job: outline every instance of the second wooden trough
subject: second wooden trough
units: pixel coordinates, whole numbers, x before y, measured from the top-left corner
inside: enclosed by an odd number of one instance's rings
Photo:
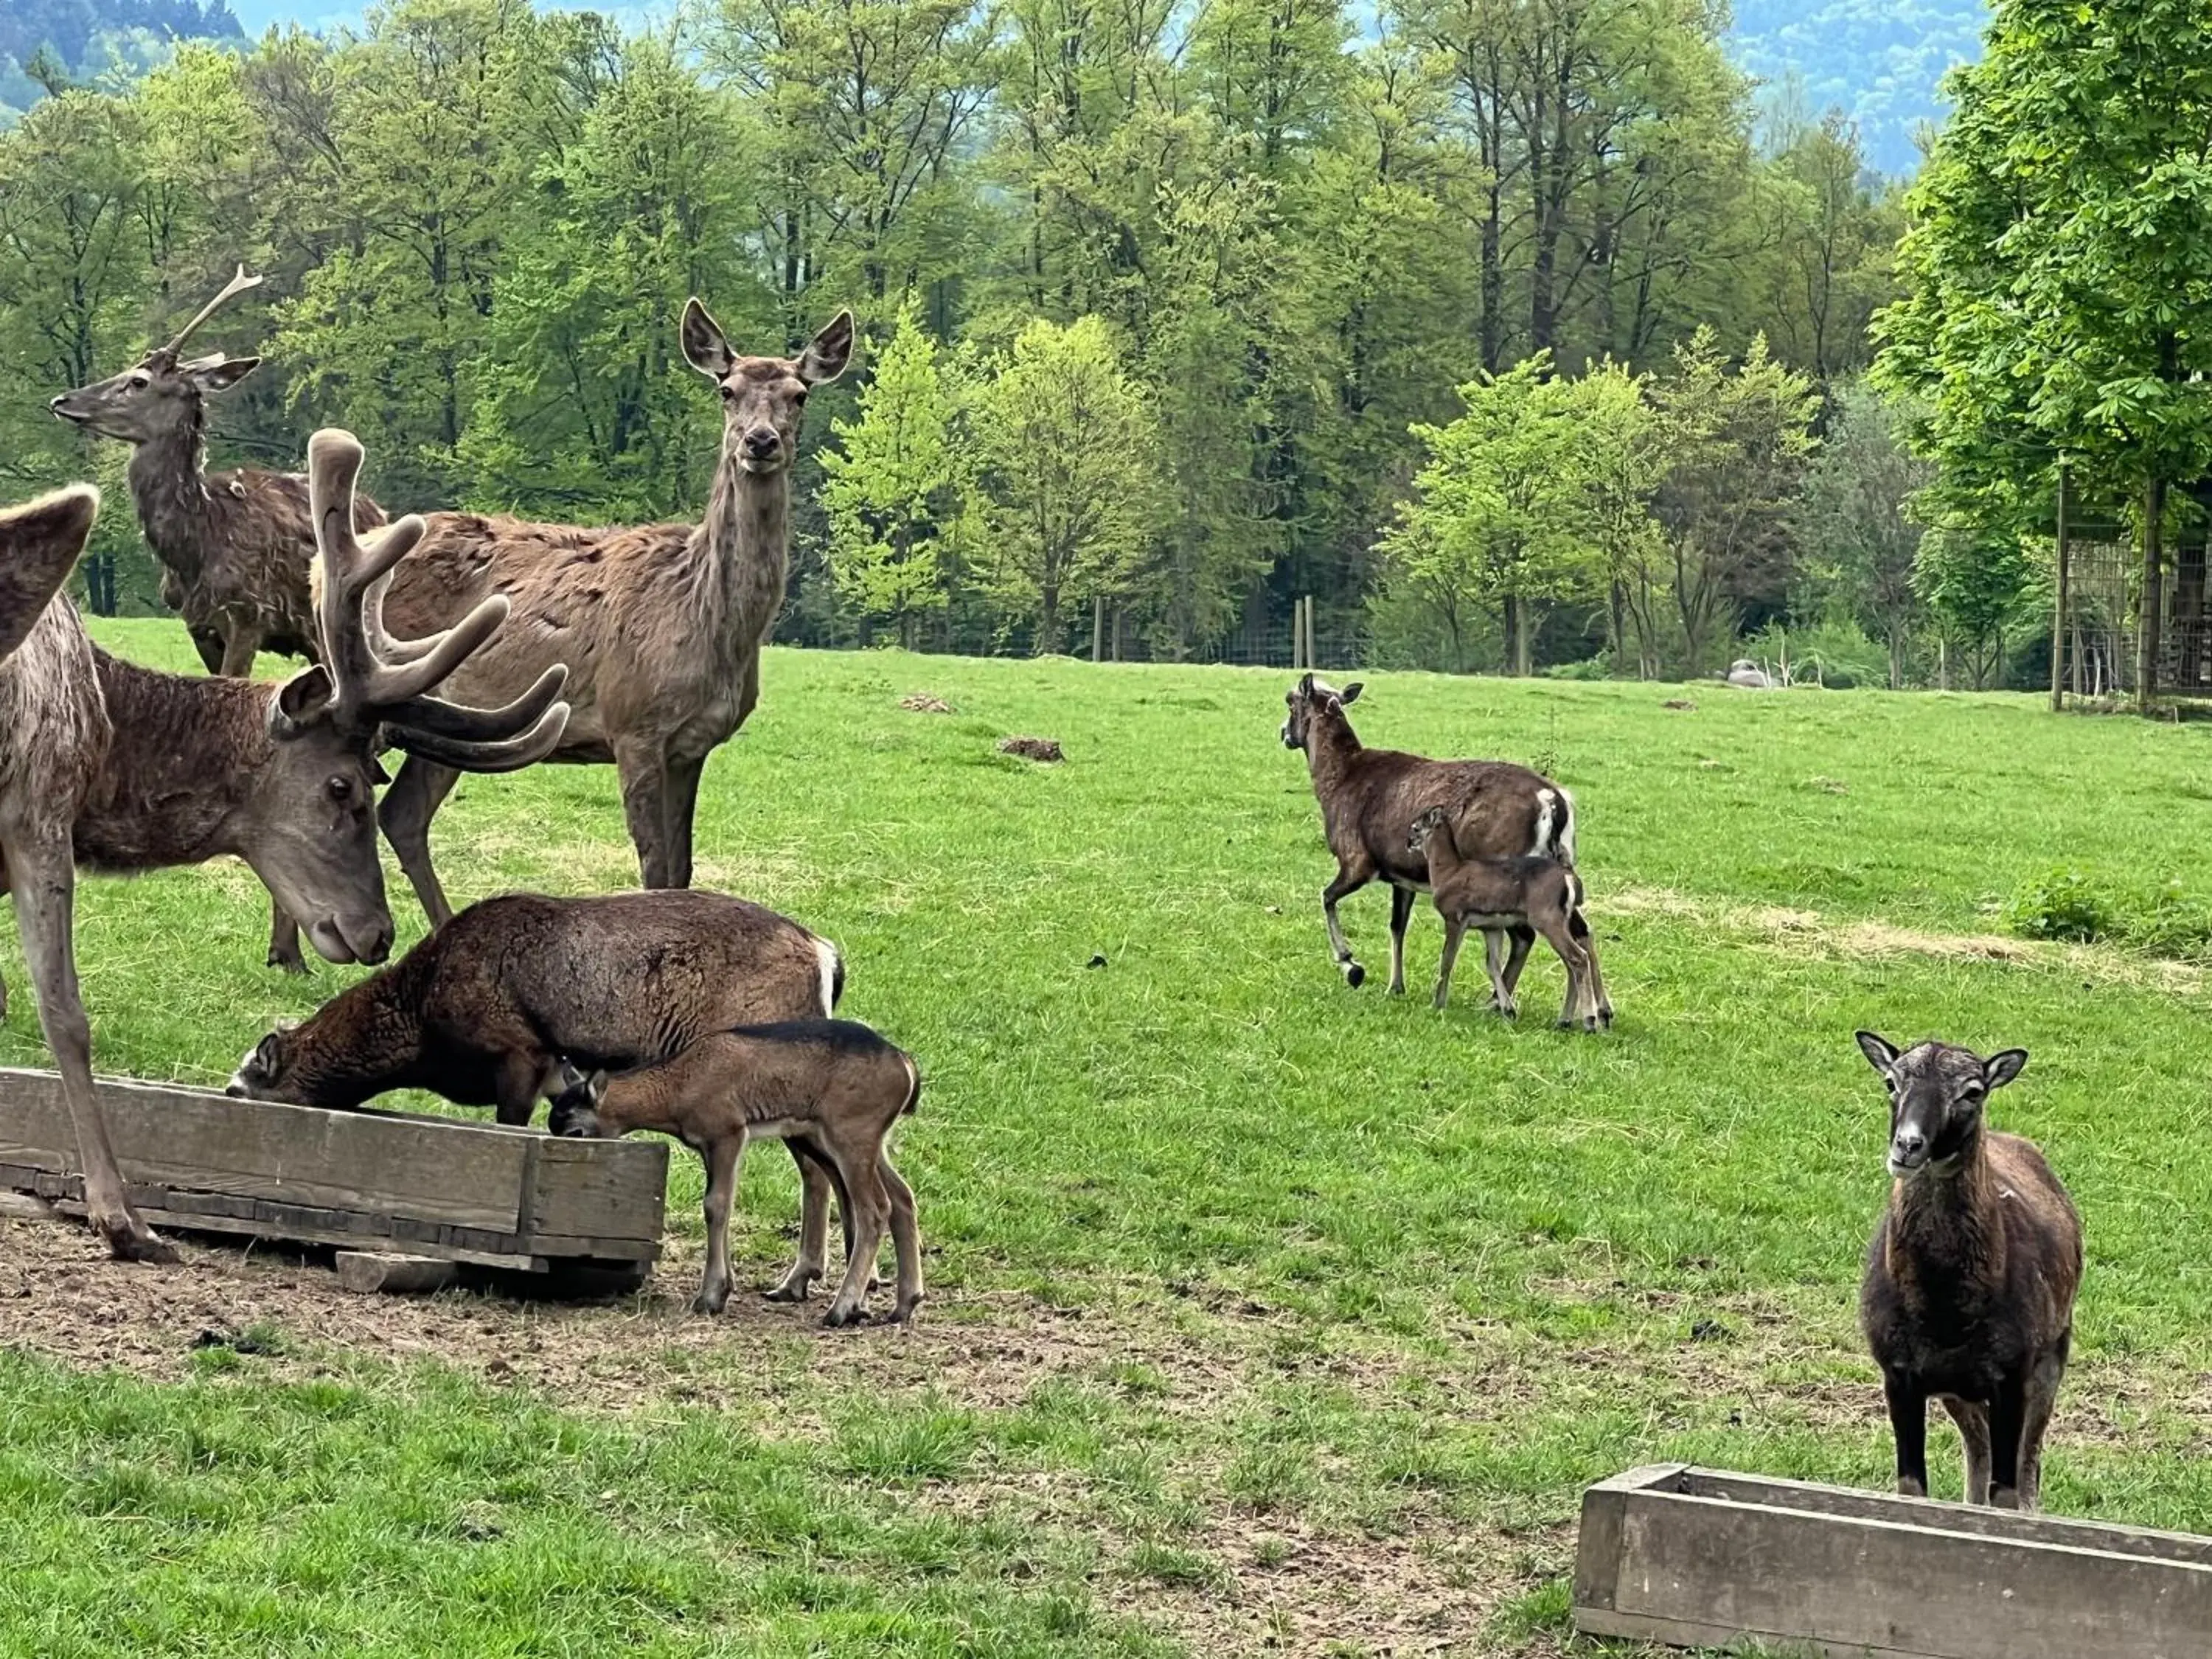
[[[1843,1659],[2198,1659],[2212,1654],[2212,1539],[1668,1465],[1637,1469],[1593,1487],[1584,1495],[1572,1613],[1582,1632],[1689,1646],[1723,1646],[1745,1636]]]
[[[203,1090],[100,1078],[95,1085],[109,1135],[135,1206],[155,1226],[262,1237],[360,1252],[394,1252],[538,1274],[573,1273],[601,1285],[641,1282],[660,1250],[668,1154],[665,1142],[556,1139],[533,1130],[408,1114],[326,1109],[235,1099]],[[0,1067],[0,1191],[31,1194],[68,1213],[82,1213],[81,1166],[56,1073]]]

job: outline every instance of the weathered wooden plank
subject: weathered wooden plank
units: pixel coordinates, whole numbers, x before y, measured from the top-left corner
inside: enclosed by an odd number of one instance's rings
[[[313,1208],[363,1210],[511,1234],[518,1231],[529,1140],[452,1120],[344,1112],[239,1100],[202,1091],[101,1079],[97,1085],[108,1133],[125,1180],[149,1185],[252,1197]],[[54,1073],[0,1067],[0,1162],[69,1173],[78,1170],[74,1141]]]
[[[1577,1566],[1575,1620],[1585,1632],[1716,1646],[1741,1636],[1809,1644],[1825,1654],[1930,1659],[2180,1659],[2212,1654],[2212,1539],[1665,1467],[1633,1472],[1586,1493],[1584,1534]]]
[[[526,1222],[529,1235],[659,1241],[663,1232],[669,1146],[662,1140],[599,1141],[539,1136]]]
[[[445,1288],[453,1281],[459,1266],[451,1260],[394,1253],[341,1250],[335,1255],[334,1266],[342,1287],[358,1293],[428,1293]]]

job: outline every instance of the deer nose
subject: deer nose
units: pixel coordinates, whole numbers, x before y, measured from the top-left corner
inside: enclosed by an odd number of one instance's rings
[[[1892,1160],[1893,1164],[1913,1166],[1922,1160],[1927,1147],[1926,1136],[1917,1129],[1901,1129],[1893,1137]]]
[[[748,454],[756,459],[765,459],[775,453],[781,444],[780,434],[771,428],[755,428],[746,434],[744,442]]]

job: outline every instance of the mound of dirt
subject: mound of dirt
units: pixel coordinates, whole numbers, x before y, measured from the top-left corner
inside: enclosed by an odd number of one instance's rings
[[[1001,739],[997,747],[1000,752],[1041,763],[1060,763],[1065,758],[1058,740],[1029,736],[1013,736]]]
[[[899,702],[899,708],[910,712],[949,714],[956,712],[952,705],[943,699],[932,695],[916,692],[904,696]]]

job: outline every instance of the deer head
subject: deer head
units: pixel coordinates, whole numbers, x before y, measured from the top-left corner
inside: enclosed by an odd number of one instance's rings
[[[515,702],[492,710],[465,707],[428,695],[501,625],[508,607],[503,595],[486,599],[447,631],[422,640],[395,641],[382,623],[383,588],[390,571],[424,535],[424,520],[412,514],[362,540],[354,533],[354,492],[364,452],[350,434],[326,429],[308,444],[310,496],[319,551],[313,587],[324,660],[282,684],[268,704],[269,751],[240,817],[240,851],[326,960],[381,962],[393,938],[376,844],[374,786],[387,781],[374,756],[380,742],[464,772],[494,773],[526,768],[552,750],[564,732],[569,705],[558,700],[568,671],[556,665]]]
[[[99,491],[88,485],[77,485],[47,495],[14,509],[0,510],[0,660],[10,654],[29,634],[65,580],[88,538],[100,502]]]
[[[1431,841],[1440,830],[1443,830],[1447,844],[1452,841],[1449,830],[1445,829],[1446,810],[1443,805],[1433,805],[1425,809],[1413,820],[1409,830],[1408,851],[1416,855],[1425,855]]]
[[[73,390],[52,399],[49,409],[58,417],[105,436],[139,445],[179,432],[197,432],[202,421],[204,398],[235,385],[259,365],[258,356],[229,359],[218,353],[188,361],[181,357],[183,344],[198,328],[232,298],[258,285],[264,279],[247,275],[242,264],[228,285],[188,322],[168,343],[149,351],[134,367],[110,378]]]
[[[2024,1049],[2007,1049],[1984,1060],[1967,1048],[1940,1042],[1924,1042],[1905,1052],[1871,1030],[1855,1033],[1860,1049],[1886,1083],[1890,1100],[1893,1126],[1887,1164],[1892,1176],[1904,1180],[1926,1173],[1949,1175],[1977,1142],[1987,1095],[2017,1077],[2029,1057]]]
[[[564,1057],[558,1063],[556,1090],[550,1101],[549,1132],[555,1136],[578,1138],[602,1138],[606,1131],[597,1115],[597,1109],[605,1097],[609,1076],[605,1070],[595,1070],[587,1077]]]
[[[836,380],[848,364],[854,337],[854,321],[850,311],[842,311],[817,334],[799,358],[740,356],[732,350],[722,330],[696,297],[688,301],[682,318],[681,341],[688,362],[718,384],[725,411],[724,455],[750,474],[770,475],[782,471],[795,456],[806,396],[811,386]]]
[[[1280,734],[1285,748],[1304,750],[1310,725],[1317,718],[1340,713],[1344,706],[1358,699],[1364,688],[1363,683],[1353,682],[1340,692],[1307,672],[1286,696],[1287,716]]]

